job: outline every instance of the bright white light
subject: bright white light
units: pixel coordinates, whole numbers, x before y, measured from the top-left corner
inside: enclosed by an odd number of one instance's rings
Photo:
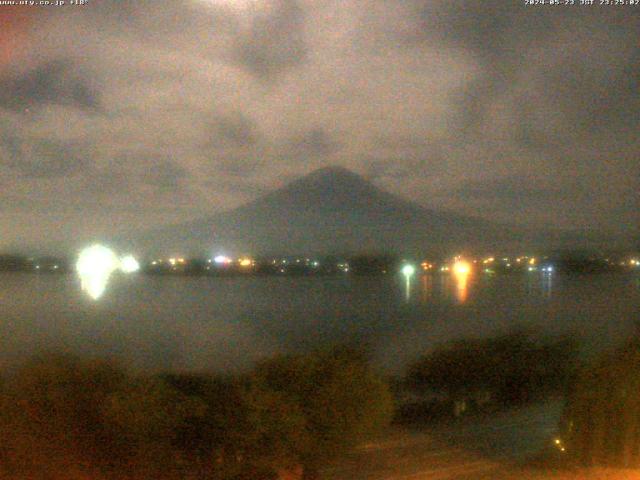
[[[114,252],[110,249],[101,245],[96,244],[81,251],[76,264],[76,268],[79,274],[92,273],[96,271],[112,271],[117,268],[118,262]]]
[[[81,281],[81,287],[90,296],[94,299],[101,297],[105,290],[110,276],[119,266],[119,262],[113,251],[106,247],[96,244],[81,251],[76,264],[76,269]]]
[[[402,274],[406,277],[411,277],[415,272],[415,267],[412,265],[406,264],[408,265],[403,266],[402,271],[401,269]]]
[[[131,255],[127,255],[120,260],[120,269],[125,273],[133,273],[139,271],[140,267],[139,263],[135,257]]]
[[[231,258],[228,257],[223,255],[219,255],[215,257],[214,258],[214,262],[218,264],[228,264],[232,262]]]

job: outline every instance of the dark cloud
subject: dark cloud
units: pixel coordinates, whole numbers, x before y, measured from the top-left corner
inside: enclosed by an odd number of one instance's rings
[[[239,175],[235,175],[235,178],[224,177],[220,176],[207,180],[204,184],[205,187],[215,192],[224,192],[231,193],[235,195],[239,194],[248,199],[256,198],[256,196],[268,193],[270,189],[267,188],[258,181]]]
[[[124,195],[143,186],[150,186],[166,194],[176,193],[186,188],[185,183],[189,176],[189,172],[175,160],[162,155],[150,156],[146,153],[129,152],[121,155],[104,166],[93,172],[91,183],[111,193],[118,193]]]
[[[217,145],[225,146],[240,147],[255,145],[258,140],[258,134],[255,123],[242,113],[237,112],[232,115],[221,116],[214,121],[214,131],[213,148]]]
[[[325,157],[333,153],[340,148],[339,143],[333,139],[329,133],[324,129],[319,127],[315,127],[293,138],[290,143],[290,147],[293,153],[301,159],[319,157]]]
[[[401,180],[416,174],[415,170],[409,167],[397,159],[395,160],[367,159],[365,163],[366,167],[365,173],[365,177],[373,181],[377,181],[389,179]]]
[[[592,16],[588,9],[544,9],[527,6],[524,2],[499,1],[495,2],[460,3],[435,0],[418,0],[413,2],[416,21],[415,28],[409,31],[407,42],[435,42],[441,45],[449,45],[469,51],[483,62],[490,64],[497,69],[495,73],[499,75],[506,72],[505,60],[513,62],[521,58],[522,49],[544,40],[544,35],[555,32],[577,17]]]
[[[19,138],[7,133],[2,137],[2,141],[5,146],[5,155],[0,156],[0,164],[25,177],[62,177],[80,174],[88,168],[89,164],[86,151],[79,145],[72,142],[64,142],[51,139],[35,139]]]
[[[526,6],[524,2],[462,3],[457,2],[419,1],[414,4],[418,20],[408,39],[412,42],[432,42],[467,53],[480,67],[479,75],[460,89],[453,97],[459,105],[457,123],[463,136],[482,127],[496,104],[508,104],[518,132],[516,140],[523,146],[537,150],[585,135],[615,127],[633,128],[638,124],[635,114],[640,106],[640,98],[632,92],[637,92],[640,75],[640,48],[634,40],[640,27],[640,19],[634,12],[600,7],[587,8],[578,6],[559,9],[548,9]]]
[[[305,19],[304,10],[296,0],[274,0],[272,8],[265,14],[258,15],[254,20],[248,32],[240,38],[236,54],[237,61],[253,74],[261,78],[268,79],[301,64],[305,59],[308,50],[305,37]]]
[[[133,212],[120,220],[136,225],[153,222],[144,212],[178,211],[182,213],[227,209],[326,164],[339,164],[365,175],[383,188],[420,203],[508,221],[514,204],[523,207],[530,221],[567,227],[599,225],[622,230],[637,216],[638,155],[640,51],[637,40],[640,23],[636,8],[526,7],[522,1],[462,2],[435,0],[318,2],[310,0],[179,1],[164,5],[152,0],[95,1],[83,9],[53,9],[11,27],[21,38],[9,55],[2,55],[8,35],[0,36],[0,186],[15,205],[64,203],[65,212],[76,210],[81,218],[89,199],[110,211]],[[43,237],[36,227],[16,225],[16,235]]]
[[[141,175],[141,180],[146,184],[160,188],[164,190],[178,190],[187,175],[186,169],[182,167],[175,162],[167,159],[161,159],[152,163],[146,172]]]
[[[221,176],[232,179],[234,184],[238,183],[236,177],[245,178],[252,177],[254,173],[264,166],[264,161],[259,154],[248,155],[246,154],[226,154],[214,158],[214,165],[211,171],[211,175],[219,179],[212,183],[220,184],[219,178]],[[237,191],[241,192],[244,190],[240,189]],[[210,181],[208,184],[213,185]]]
[[[474,200],[507,202],[511,205],[525,203],[554,203],[570,195],[575,197],[576,191],[568,192],[565,188],[555,185],[541,185],[539,180],[532,179],[525,177],[510,177],[491,179],[482,181],[478,180],[468,181],[462,186],[454,190],[452,194],[465,200]],[[586,191],[581,191],[580,194],[586,194]]]
[[[442,173],[447,167],[446,156],[441,143],[430,140],[424,136],[391,135],[381,135],[374,141],[373,146],[376,154],[368,157],[362,162],[362,168],[366,173],[367,177],[373,180],[393,179],[398,180],[410,177],[417,178],[424,180]]]
[[[0,108],[18,111],[49,104],[66,105],[86,110],[95,110],[99,108],[99,94],[86,77],[74,68],[73,64],[65,60],[53,60],[20,74],[13,74],[7,73],[0,78]]]
[[[638,240],[640,243],[640,191],[636,189],[620,199],[618,205],[614,208],[613,213],[622,223],[626,224],[626,229],[635,232],[638,236]]]

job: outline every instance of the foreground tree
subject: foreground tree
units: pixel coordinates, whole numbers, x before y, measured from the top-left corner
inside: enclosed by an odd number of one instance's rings
[[[7,379],[0,400],[1,467],[8,478],[31,478],[46,474],[50,478],[84,478],[91,473],[96,478],[103,478],[97,474],[97,465],[105,466],[114,459],[121,458],[122,454],[117,438],[113,437],[102,421],[101,410],[107,398],[121,387],[126,380],[122,371],[113,365],[105,362],[81,362],[75,357],[63,355],[46,355],[32,360]]]
[[[468,401],[479,396],[489,397],[494,403],[505,405],[521,404],[554,392],[562,393],[569,378],[575,367],[577,348],[575,340],[569,338],[553,339],[538,338],[530,332],[521,331],[492,338],[468,339],[441,345],[409,367],[404,383],[409,389],[419,394],[439,394],[454,402]]]
[[[581,369],[571,389],[562,425],[560,438],[556,440],[556,445],[564,455],[586,466],[609,466],[631,468],[640,468],[640,341],[635,339],[623,347],[613,352],[606,353],[595,361]]]
[[[225,480],[273,480],[280,471],[287,471],[300,463],[297,451],[304,448],[307,436],[305,419],[298,406],[276,392],[259,388],[241,378],[218,379],[202,376],[134,377],[110,363],[86,361],[70,356],[50,355],[33,360],[10,376],[0,392],[0,478],[17,479],[45,478],[55,480],[96,479],[114,480],[207,478]]]
[[[312,478],[321,461],[328,459],[389,420],[391,415],[391,399],[387,385],[373,373],[363,357],[351,351],[339,349],[305,356],[283,356],[264,362],[251,374],[234,377],[187,375],[134,376],[109,362],[85,361],[73,356],[50,355],[37,358],[20,368],[0,384],[0,478],[6,479],[97,480],[173,480],[193,478],[207,478],[221,480],[274,480],[305,466],[307,477]]]
[[[336,348],[309,355],[285,355],[261,363],[256,369],[253,376],[254,381],[265,389],[281,394],[299,406],[305,417],[307,423],[308,441],[297,452],[304,466],[304,478],[310,479],[317,478],[319,468],[322,463],[343,452],[359,440],[386,425],[391,419],[393,412],[393,403],[389,387],[371,368],[364,355],[351,349]]]

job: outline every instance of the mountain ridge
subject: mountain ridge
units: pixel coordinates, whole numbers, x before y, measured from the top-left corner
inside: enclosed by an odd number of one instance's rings
[[[129,246],[141,251],[156,254],[174,253],[208,255],[217,252],[254,255],[303,253],[316,254],[379,252],[414,253],[502,249],[527,243],[532,233],[529,229],[495,223],[451,212],[434,210],[424,207],[379,188],[356,173],[340,166],[329,166],[314,171],[237,208],[177,225],[165,226],[121,239]]]

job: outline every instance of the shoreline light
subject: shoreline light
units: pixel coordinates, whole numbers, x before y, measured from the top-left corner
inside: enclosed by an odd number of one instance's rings
[[[411,277],[415,274],[416,268],[410,264],[406,264],[402,267],[401,272],[404,276],[406,280],[405,291],[405,298],[408,303],[411,296]]]
[[[120,265],[118,259],[112,250],[100,244],[96,244],[82,250],[79,255],[76,265],[76,269],[81,281],[81,287],[89,296],[95,300],[101,297],[106,289],[107,284],[110,276]]]
[[[468,262],[461,260],[459,260],[454,263],[453,268],[454,273],[460,275],[465,275],[471,272],[471,266]]]
[[[412,265],[408,264],[404,266],[403,265],[401,272],[404,276],[408,278],[415,274],[415,267]]]
[[[120,261],[120,269],[125,273],[132,273],[136,272],[140,270],[140,265],[136,258],[132,255],[128,255],[123,257]]]
[[[216,264],[224,264],[226,265],[232,263],[232,259],[224,255],[218,255],[213,259]]]

